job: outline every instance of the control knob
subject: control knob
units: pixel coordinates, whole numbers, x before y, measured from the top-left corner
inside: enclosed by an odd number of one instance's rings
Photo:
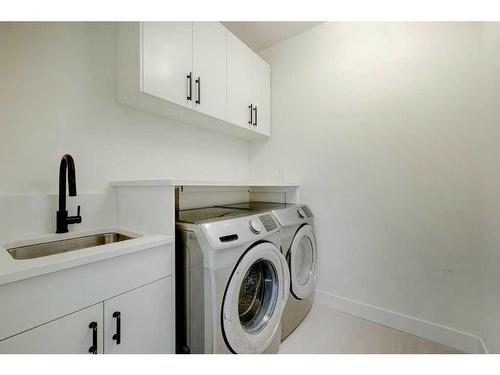
[[[251,219],[249,223],[250,230],[255,234],[259,234],[262,230],[261,224],[260,224],[258,220],[254,219]]]
[[[298,207],[297,211],[299,215],[301,218],[305,218],[307,216],[304,211],[301,207]]]

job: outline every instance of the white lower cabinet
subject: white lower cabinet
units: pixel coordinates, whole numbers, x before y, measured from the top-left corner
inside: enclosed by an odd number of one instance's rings
[[[171,278],[169,277],[113,298],[104,302],[104,353],[122,354],[143,353],[148,354],[173,353],[173,313],[171,303],[172,298],[171,291]]]
[[[0,353],[7,354],[87,354],[90,352],[103,353],[103,305],[100,303],[68,315],[24,332],[7,339],[0,341]]]
[[[0,341],[0,353],[5,354],[91,354],[114,353],[120,354],[131,353],[174,353],[174,322],[172,300],[172,277],[170,276],[159,280],[78,311]]]

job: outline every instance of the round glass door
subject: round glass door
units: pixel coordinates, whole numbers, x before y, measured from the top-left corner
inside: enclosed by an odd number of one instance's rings
[[[309,280],[312,276],[313,268],[313,246],[312,242],[310,238],[304,235],[300,240],[297,250],[297,260],[295,264],[296,270],[297,280],[296,280],[299,285],[306,285]]]
[[[303,225],[297,232],[292,243],[289,254],[290,264],[291,286],[291,290],[294,296],[299,299],[304,299],[309,297],[312,293],[314,288],[316,276],[316,242],[313,228],[309,225]]]
[[[249,333],[258,332],[269,321],[269,317],[273,314],[278,295],[278,283],[276,271],[272,263],[267,260],[261,259],[252,264],[244,277],[240,287],[238,303],[239,320],[243,328]]]
[[[276,246],[270,243],[260,243],[247,251],[242,257],[236,267],[228,283],[223,303],[222,316],[222,330],[228,346],[234,353],[261,353],[266,350],[276,334],[280,334],[279,330],[282,313],[288,297],[289,281],[288,267],[285,259]]]

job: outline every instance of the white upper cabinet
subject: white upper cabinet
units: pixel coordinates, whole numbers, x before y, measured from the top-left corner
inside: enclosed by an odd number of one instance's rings
[[[193,27],[193,70],[194,74],[193,81],[193,101],[195,110],[217,118],[222,120],[226,120],[226,30],[219,22],[194,22]]]
[[[222,132],[245,139],[256,139],[268,137],[271,133],[270,98],[270,66],[218,22],[123,22],[116,25],[117,47],[117,85],[118,101],[123,104],[146,111],[163,115],[175,120]]]
[[[192,102],[189,98],[188,75],[192,74],[193,56],[193,28],[191,22],[143,22],[142,27],[142,88],[144,92],[186,107],[192,107]]]
[[[271,71],[270,67],[262,58],[255,54],[252,57],[252,66],[253,88],[252,92],[253,116],[253,125],[256,131],[264,135],[269,136],[271,135]]]
[[[227,66],[228,96],[227,105],[228,121],[266,136],[271,136],[271,70],[269,65],[260,57],[252,51],[242,42],[228,31],[227,54]]]
[[[228,31],[227,36],[227,120],[232,123],[239,125],[241,127],[253,130],[252,119],[253,115],[252,90],[253,86],[252,77],[252,62],[253,52],[242,42]]]

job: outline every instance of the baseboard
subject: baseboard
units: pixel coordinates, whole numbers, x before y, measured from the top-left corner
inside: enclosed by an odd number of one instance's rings
[[[480,353],[489,354],[490,354],[490,352],[487,345],[486,344],[482,338],[479,338],[481,347],[482,347],[482,352]]]
[[[441,344],[449,346],[468,353],[488,353],[488,350],[480,337],[448,327],[422,320],[392,311],[387,310],[339,296],[316,290],[315,293],[315,303],[338,310],[345,313],[379,324],[427,339]]]

